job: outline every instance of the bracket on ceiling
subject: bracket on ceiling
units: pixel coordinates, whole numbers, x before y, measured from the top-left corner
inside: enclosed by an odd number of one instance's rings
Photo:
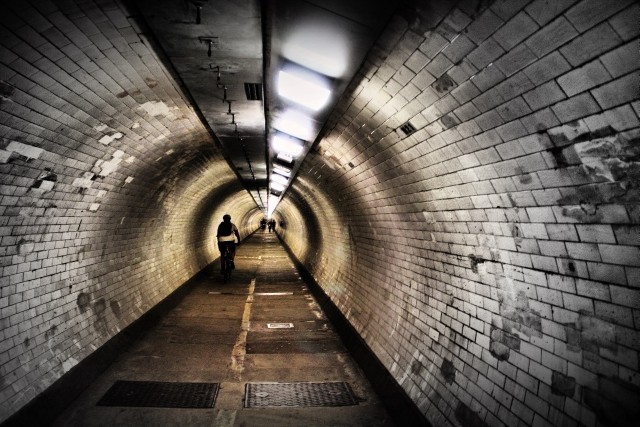
[[[202,43],[206,43],[208,46],[207,56],[211,58],[212,52],[212,47],[214,42],[217,41],[218,37],[207,37],[199,36],[198,38],[201,44]]]
[[[201,24],[201,12],[203,5],[209,1],[210,0],[190,0],[190,3],[194,5],[196,8],[197,13],[196,18],[196,24]]]

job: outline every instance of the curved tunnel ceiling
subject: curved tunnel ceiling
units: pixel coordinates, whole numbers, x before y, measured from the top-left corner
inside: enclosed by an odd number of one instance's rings
[[[255,0],[227,1],[192,0],[188,1],[154,0],[137,0],[139,11],[191,96],[204,121],[208,125],[229,163],[262,212],[271,213],[288,187],[303,159],[321,132],[330,113],[340,96],[354,77],[365,56],[397,6],[389,1],[302,1],[284,0],[259,2]],[[283,97],[280,92],[278,77],[283,67],[295,67],[326,82],[330,95],[327,103],[315,111]],[[301,151],[290,158],[271,142],[278,135],[283,135]],[[274,170],[279,183],[273,183]]]

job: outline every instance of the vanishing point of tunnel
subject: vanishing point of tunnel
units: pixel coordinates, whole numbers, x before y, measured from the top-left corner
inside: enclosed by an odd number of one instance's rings
[[[640,3],[630,0],[41,0],[0,1],[0,421],[1,425],[112,426],[120,425],[303,426],[632,426],[640,419]],[[205,409],[100,403],[121,379],[182,387],[191,396],[210,396]],[[216,230],[225,213],[236,223],[242,240],[230,282],[221,281]],[[262,408],[256,402],[292,390],[295,399],[317,385],[328,396],[349,392],[345,401]],[[263,217],[275,220],[275,232],[259,228]]]

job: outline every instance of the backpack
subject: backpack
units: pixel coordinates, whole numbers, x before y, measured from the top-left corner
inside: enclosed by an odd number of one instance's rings
[[[216,233],[220,236],[228,236],[232,235],[233,231],[233,225],[231,222],[227,223],[225,222],[220,223],[220,224],[218,228],[218,233]]]

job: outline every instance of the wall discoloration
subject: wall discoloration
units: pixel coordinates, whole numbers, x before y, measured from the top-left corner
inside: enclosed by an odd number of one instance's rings
[[[615,353],[617,351],[616,336],[616,329],[614,324],[596,317],[587,313],[580,313],[577,321],[573,324],[566,325],[567,343],[567,349],[577,352],[582,350],[591,352],[598,353],[600,348],[605,348],[610,350]]]
[[[461,426],[466,427],[488,427],[488,425],[482,420],[478,414],[462,402],[459,402],[455,410],[454,414]]]
[[[440,372],[443,377],[448,384],[452,384],[455,380],[456,370],[452,362],[444,358],[440,367]]]
[[[510,350],[520,350],[521,339],[515,335],[492,326],[490,334],[490,352],[497,360],[508,360],[510,355]]]
[[[81,313],[84,313],[89,309],[91,300],[89,295],[83,292],[82,292],[78,295],[77,300],[77,305],[80,310]]]
[[[552,382],[551,387],[552,393],[565,396],[572,397],[574,396],[576,387],[576,382],[575,378],[565,375],[562,373],[557,371],[553,371],[552,376]]]

